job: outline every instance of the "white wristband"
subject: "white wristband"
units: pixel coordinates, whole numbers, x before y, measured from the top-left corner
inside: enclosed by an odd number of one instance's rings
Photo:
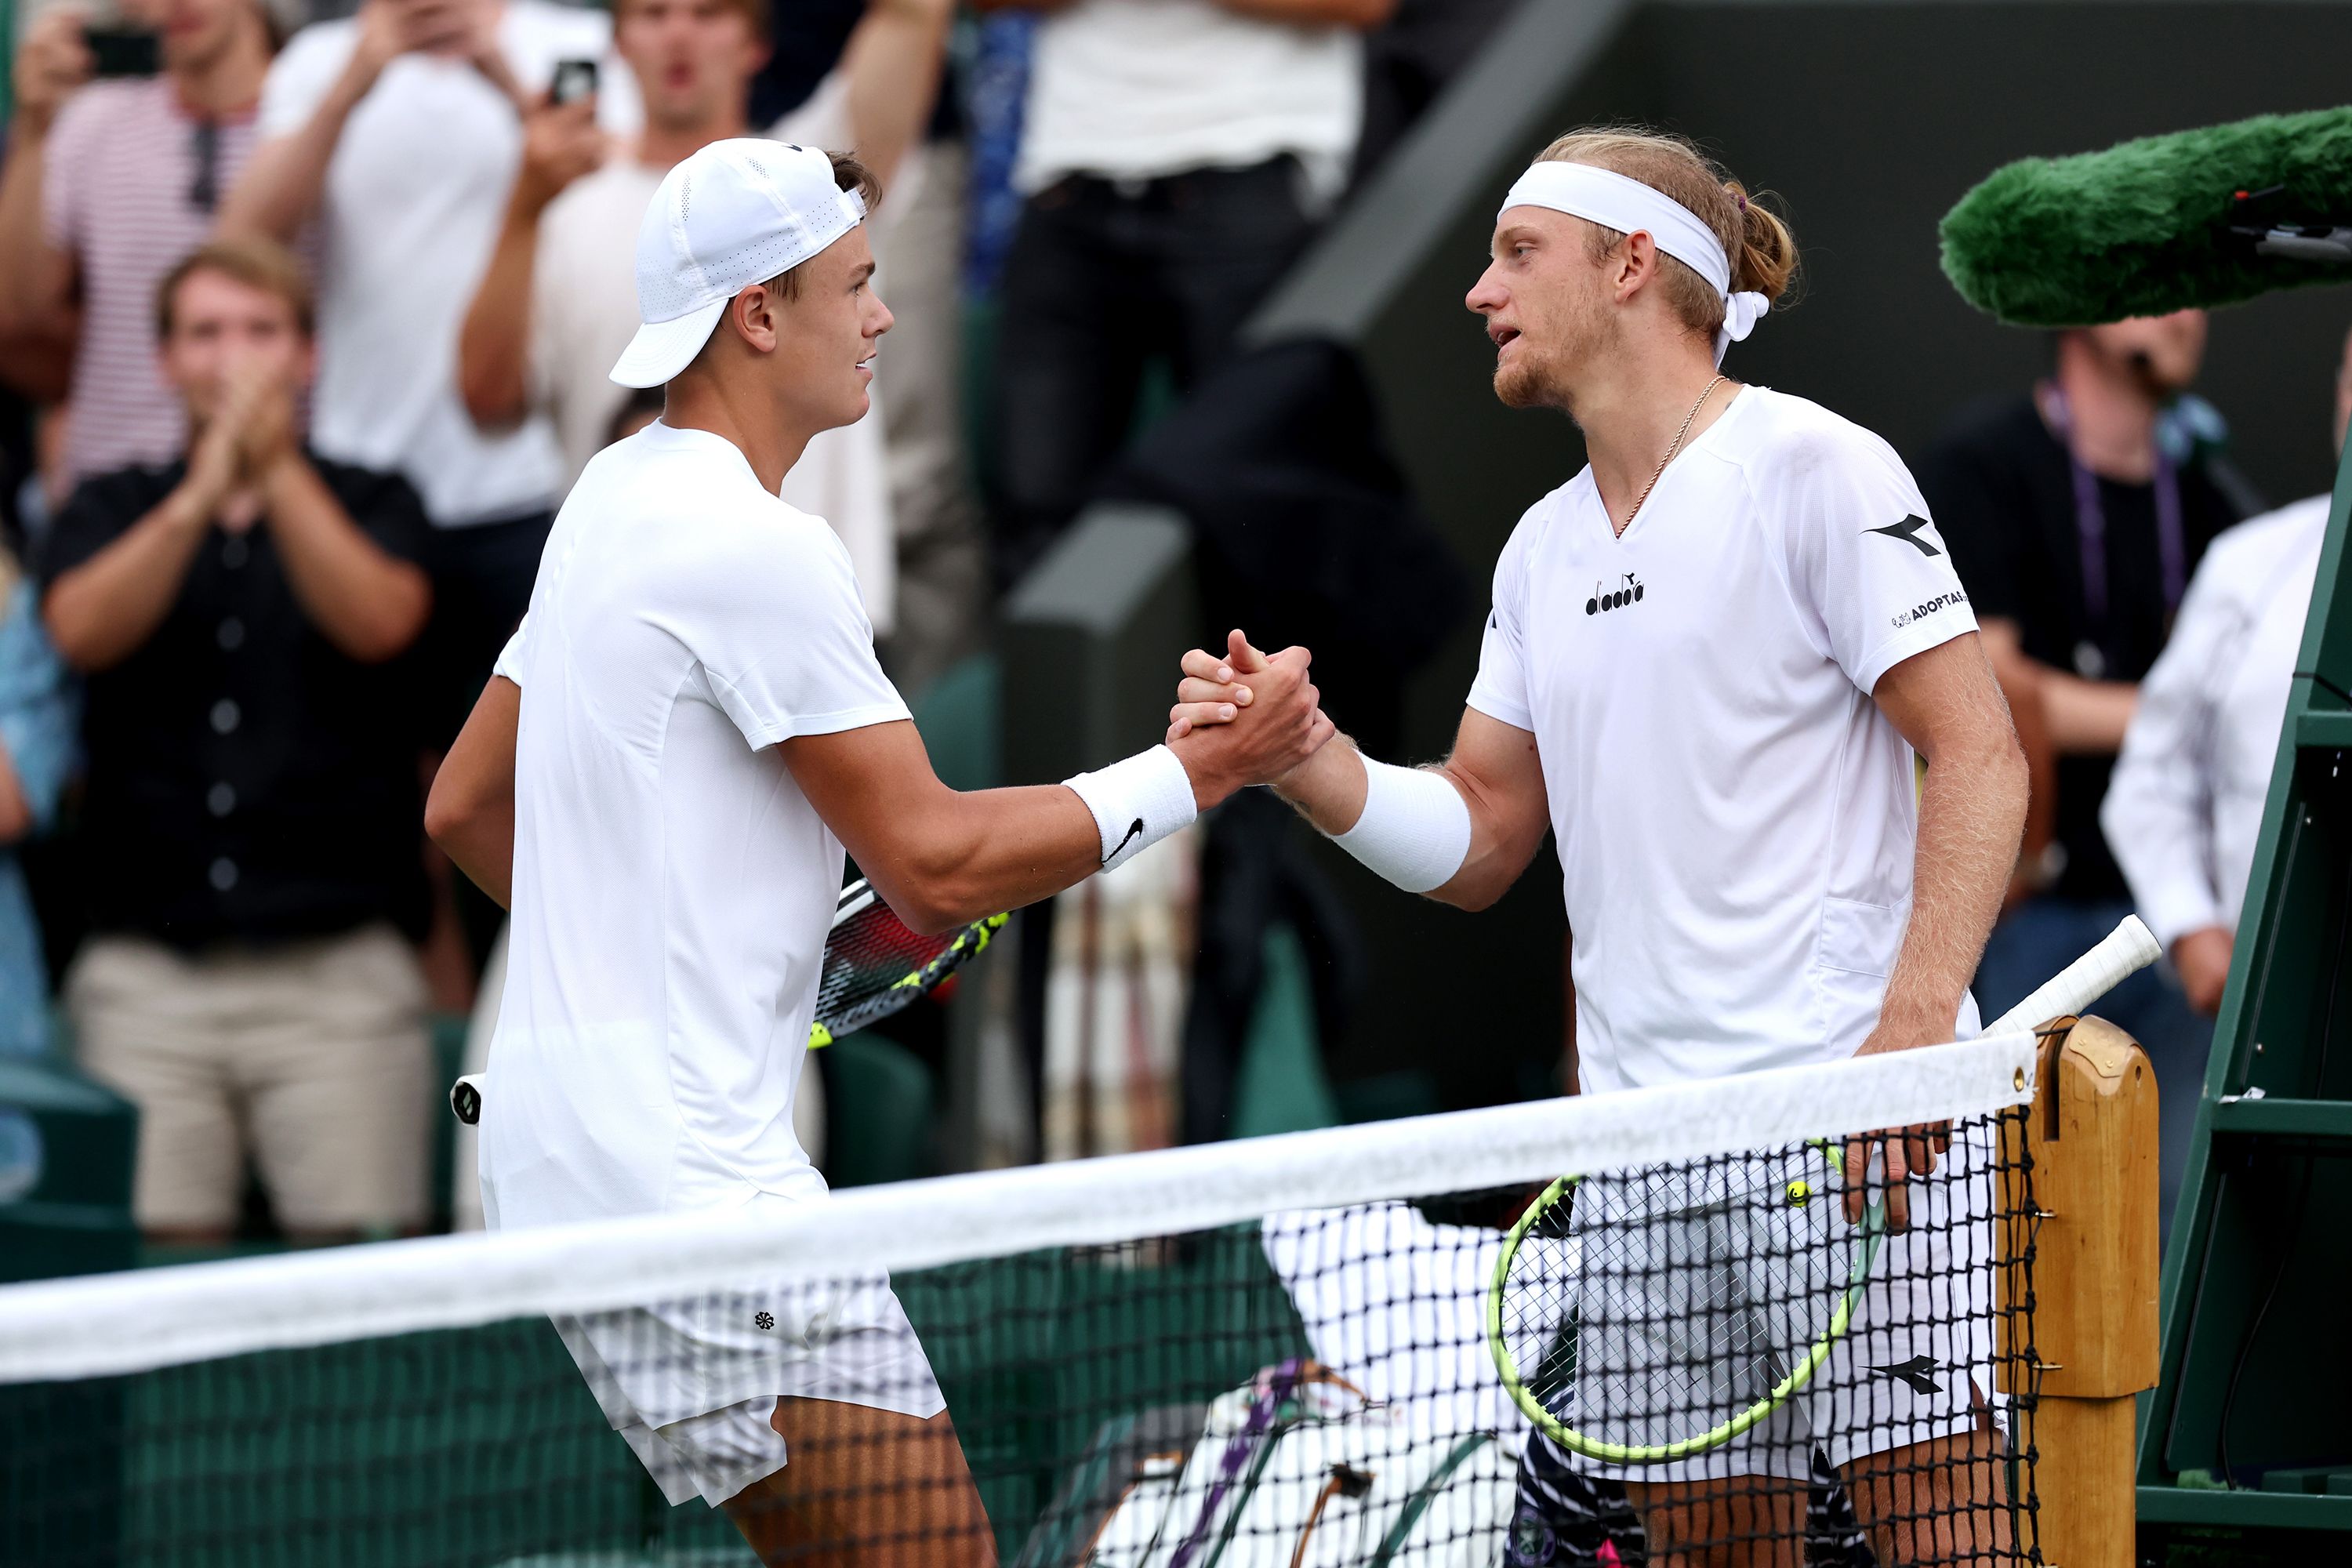
[[[1164,743],[1099,770],[1083,773],[1064,781],[1093,812],[1100,836],[1101,870],[1109,871],[1142,849],[1196,820],[1197,805],[1191,778],[1176,755]]]
[[[1440,773],[1395,766],[1363,758],[1368,789],[1361,816],[1349,831],[1334,836],[1331,841],[1402,890],[1417,893],[1431,891],[1452,879],[1466,860],[1473,829],[1466,805],[1450,780]]]

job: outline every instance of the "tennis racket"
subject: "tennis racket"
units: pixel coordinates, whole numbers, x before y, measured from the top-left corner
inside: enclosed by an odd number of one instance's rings
[[[1703,1454],[1731,1441],[1773,1413],[1809,1382],[1847,1331],[1886,1236],[1884,1195],[1870,1202],[1839,1278],[1823,1282],[1820,1331],[1784,1371],[1763,1347],[1734,1345],[1718,1364],[1750,1367],[1746,1383],[1730,1388],[1691,1381],[1680,1389],[1660,1386],[1662,1408],[1689,1429],[1670,1440],[1631,1444],[1610,1441],[1572,1426],[1572,1394],[1578,1377],[1580,1288],[1586,1276],[1626,1278],[1640,1267],[1623,1256],[1639,1225],[1572,1225],[1575,1197],[1585,1177],[1571,1174],[1552,1182],[1508,1230],[1487,1294],[1486,1321],[1490,1354],[1512,1399],[1535,1425],[1562,1447],[1591,1458],[1620,1464],[1660,1463]],[[2162,950],[2137,917],[2127,917],[2110,935],[1986,1028],[1985,1034],[2011,1033],[2051,1018],[2080,1013],[2126,977],[2156,960]],[[1842,1166],[1842,1147],[1826,1140],[1811,1142],[1792,1159],[1799,1169],[1819,1157],[1826,1179]],[[1801,1174],[1788,1184],[1791,1200],[1801,1201],[1811,1189]],[[1883,1188],[1883,1173],[1874,1156],[1870,1185]]]
[[[1009,917],[1004,912],[992,915],[950,933],[921,936],[901,922],[866,881],[861,879],[842,889],[821,961],[817,1000],[808,1044],[811,1049],[822,1047],[897,1012],[934,989],[985,950]],[[487,1072],[458,1078],[450,1089],[450,1108],[460,1122],[478,1123]]]

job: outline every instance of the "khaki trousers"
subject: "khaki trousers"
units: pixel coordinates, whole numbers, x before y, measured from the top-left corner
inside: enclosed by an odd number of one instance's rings
[[[430,1118],[436,1100],[424,979],[411,945],[389,925],[376,924],[349,933],[260,948],[227,947],[192,955],[142,937],[93,937],[68,973],[64,995],[85,1070],[133,1100],[141,1112],[133,1210],[142,1229],[226,1228],[237,1219],[247,1154],[254,1159],[278,1223],[290,1232],[391,1232],[419,1227],[426,1217]]]

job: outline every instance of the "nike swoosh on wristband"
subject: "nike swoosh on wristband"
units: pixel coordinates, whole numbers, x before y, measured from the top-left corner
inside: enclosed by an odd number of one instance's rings
[[[1111,852],[1102,861],[1106,867],[1123,850],[1127,843],[1141,836],[1145,830],[1143,818],[1138,817],[1131,824],[1129,828]]]
[[[1931,526],[1928,520],[1910,514],[1896,523],[1869,530],[1865,531],[1898,539],[1916,547],[1926,556],[1933,557],[1943,553],[1937,547],[1918,536],[1920,531]]]

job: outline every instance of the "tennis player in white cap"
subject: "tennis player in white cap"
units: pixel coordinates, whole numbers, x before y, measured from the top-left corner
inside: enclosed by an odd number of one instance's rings
[[[935,931],[1055,893],[1177,829],[1236,788],[1289,770],[1328,737],[1301,649],[1287,650],[1262,683],[1263,721],[1187,737],[1057,785],[958,794],[937,781],[900,699],[878,666],[846,551],[826,524],[778,500],[777,487],[811,437],[863,416],[877,344],[892,318],[870,287],[873,261],[861,225],[874,188],[853,159],[760,140],[726,140],[698,150],[664,179],[638,235],[636,271],[643,325],[612,373],[625,385],[667,387],[663,418],[592,458],[555,521],[525,621],[435,788],[429,826],[471,875],[512,900],[511,948],[480,1135],[485,1215],[493,1228],[677,1210],[748,1212],[822,1200],[825,1186],[793,1136],[791,1112],[846,847],[908,924]],[[886,1280],[824,1278],[704,1300],[557,1322],[610,1419],[676,1503],[698,1494],[727,1510],[767,1563],[929,1565],[992,1563],[989,1530],[927,1361]]]
[[[1943,1042],[1978,1026],[1968,987],[2018,853],[2027,790],[2024,763],[1962,589],[1913,479],[1885,441],[1805,399],[1732,382],[1718,367],[1788,284],[1797,256],[1787,229],[1686,142],[1612,130],[1561,137],[1516,182],[1496,220],[1490,264],[1467,299],[1496,346],[1495,391],[1507,405],[1564,411],[1581,427],[1590,465],[1527,511],[1500,555],[1478,672],[1449,759],[1418,770],[1372,761],[1342,738],[1276,786],[1341,847],[1400,888],[1473,910],[1496,901],[1554,831],[1571,935],[1575,1051],[1583,1091],[1659,1085]],[[1957,1562],[2006,1539],[1999,1468],[1973,1367],[1990,1354],[1980,1268],[1956,1258],[1980,1221],[1943,1209],[1953,1182],[1906,1191],[1940,1152],[1927,1134],[1885,1140],[1889,1217],[1898,1236],[1830,1365],[1771,1423],[1696,1460],[1596,1469],[1623,1482],[1644,1520],[1652,1564],[1797,1563],[1813,1447],[1843,1468],[1882,1563]],[[1585,1385],[1678,1364],[1704,1373],[1739,1324],[1685,1323],[1589,1287],[1580,1347]],[[1257,657],[1238,636],[1225,652],[1188,654],[1171,736],[1243,711]],[[1788,1280],[1747,1276],[1741,1286],[1759,1314],[1787,1309]],[[1864,1149],[1849,1153],[1847,1208],[1859,1218]],[[1522,1479],[1563,1468],[1560,1453],[1538,1445]],[[1609,1441],[1651,1444],[1631,1408]]]

